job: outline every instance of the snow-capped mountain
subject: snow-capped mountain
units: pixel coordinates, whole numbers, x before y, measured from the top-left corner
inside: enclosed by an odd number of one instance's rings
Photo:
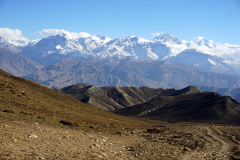
[[[147,59],[156,60],[161,59],[169,54],[170,51],[168,47],[160,42],[155,42],[151,41],[141,38],[134,36],[130,36],[130,37],[119,39],[115,39],[108,42],[107,44],[101,49],[106,50],[113,54],[113,56],[118,55],[122,57],[130,57],[134,59]]]
[[[150,41],[145,39],[132,36],[125,38],[112,40],[107,37],[99,35],[91,35],[87,37],[75,38],[71,38],[66,34],[50,36],[39,41],[34,45],[29,47],[25,47],[20,54],[38,62],[44,65],[49,64],[55,63],[63,58],[70,58],[74,59],[79,58],[95,58],[106,59],[108,60],[114,58],[115,60],[119,60],[128,58],[138,60],[160,60],[166,56],[170,53],[170,49],[166,45],[159,42]]]
[[[155,36],[153,40],[156,41],[160,41],[168,47],[170,48],[171,52],[164,60],[172,61],[196,67],[210,71],[221,73],[226,73],[230,74],[239,75],[240,73],[240,45],[236,45],[224,44],[214,43],[213,41],[205,39],[206,38],[200,37],[196,38],[191,41],[186,41],[184,40],[180,42],[175,38],[168,34],[160,34]]]
[[[163,43],[165,42],[170,43],[178,44],[182,44],[182,42],[181,42],[176,38],[175,38],[170,34],[169,34],[159,33],[161,34],[157,34],[153,39],[155,41],[159,41]]]
[[[190,47],[192,43],[192,45],[195,44],[201,47],[214,48],[217,46],[212,42],[214,41],[204,39],[203,37],[197,37],[199,38],[196,38],[192,41],[189,42],[191,43],[187,43]]]
[[[20,54],[40,63],[44,65],[49,64],[55,63],[62,59],[63,58],[72,58],[77,56],[82,53],[84,55],[88,54],[87,53],[83,46],[79,44],[76,40],[72,39],[67,39],[66,36],[61,35],[58,35],[54,36],[50,36],[46,38],[44,38],[39,41],[34,45],[29,47],[26,47]]]
[[[38,62],[44,65],[51,64],[55,63],[64,58],[69,58],[73,59],[80,58],[94,58],[99,57],[99,54],[96,54],[96,50],[104,45],[111,40],[110,38],[103,36],[99,35],[95,36],[96,35],[90,35],[86,37],[74,38],[73,39],[70,35],[63,33],[65,34],[51,36],[44,38],[39,41],[34,45],[25,47],[21,53],[20,51],[20,54]],[[107,56],[100,56],[101,58],[105,58],[109,56],[111,57],[112,56],[108,54]],[[100,53],[103,50],[99,50]]]

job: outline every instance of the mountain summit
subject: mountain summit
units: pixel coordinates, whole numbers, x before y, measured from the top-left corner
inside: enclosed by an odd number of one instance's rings
[[[165,42],[169,42],[177,44],[181,44],[181,42],[176,38],[175,38],[170,34],[159,33],[161,34],[157,34],[153,39],[155,41]]]

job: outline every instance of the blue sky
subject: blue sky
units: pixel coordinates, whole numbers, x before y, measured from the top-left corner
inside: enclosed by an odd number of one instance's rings
[[[189,41],[200,36],[218,43],[227,43],[240,45],[240,0],[152,0],[67,0],[0,0],[0,28],[19,29],[26,38],[31,39],[42,38],[38,32],[44,29],[63,29],[72,32],[86,32],[95,35],[100,34],[112,38],[123,38],[132,35],[151,40],[153,38],[152,33],[159,33],[161,32],[168,33],[181,40],[185,40]]]

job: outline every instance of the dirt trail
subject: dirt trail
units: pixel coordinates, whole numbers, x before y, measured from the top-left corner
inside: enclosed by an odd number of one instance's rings
[[[220,142],[221,144],[222,142],[221,149],[219,152],[221,152],[221,153],[229,151],[232,147],[231,148],[232,144],[232,143],[228,141],[224,140],[223,139],[221,131],[220,131],[216,129],[212,130],[214,129],[208,129],[207,135],[211,136],[212,138]]]
[[[225,137],[224,137],[222,132],[216,129],[208,128],[207,129],[206,136],[207,136],[211,139],[208,139],[210,143],[208,144],[212,145],[208,147],[207,151],[203,152],[193,152],[184,156],[183,158],[184,160],[188,160],[207,159],[226,159],[230,159],[229,153],[233,147],[233,143]]]

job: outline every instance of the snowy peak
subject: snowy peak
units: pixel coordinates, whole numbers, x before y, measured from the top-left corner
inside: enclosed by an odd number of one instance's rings
[[[18,40],[14,41],[9,41],[10,43],[18,47],[23,47],[27,46],[30,41],[28,40]]]
[[[204,37],[199,37],[197,38],[196,38],[192,41],[190,42],[194,43],[199,46],[205,46],[209,48],[215,48],[216,47],[214,43],[213,42],[213,41],[202,38]]]
[[[129,37],[117,39],[115,39],[109,42],[112,43],[116,43],[121,44],[119,43],[127,45],[131,44],[132,45],[138,43],[142,44],[145,43],[152,42],[146,39],[142,38],[141,38],[134,36],[129,36]]]
[[[151,42],[149,40],[142,38],[134,36],[131,36],[124,39],[127,39],[132,42],[142,43],[146,43]]]
[[[67,33],[57,34],[59,35],[53,35],[46,38],[57,36],[60,36],[66,38],[67,40],[74,41],[79,41],[77,42],[81,44],[85,43],[89,43],[87,42],[90,41],[96,43],[96,45],[102,45],[110,41],[111,39],[105,36],[101,35],[90,35],[89,33],[83,32],[73,34],[69,32],[65,32]]]
[[[41,39],[34,47],[35,48],[39,50],[40,48],[43,52],[44,51],[50,50],[50,51],[58,49],[63,48],[66,46],[68,40],[67,39],[65,36],[66,35],[56,35],[54,36],[50,36],[46,38]]]
[[[176,38],[175,38],[170,34],[158,33],[160,34],[154,35],[156,36],[152,39],[155,41],[159,41],[163,43],[165,42],[169,42],[177,44],[181,44],[181,42]]]
[[[90,50],[97,49],[95,48],[100,47],[104,45],[110,41],[112,40],[108,37],[100,35],[92,35],[88,37],[84,37],[75,39],[77,41],[78,41],[79,44],[89,46],[85,48],[88,48]]]
[[[105,45],[104,50],[107,50],[115,56],[116,55],[132,58],[136,60],[155,60],[159,59],[160,60],[168,54],[169,54],[170,51],[168,47],[160,42],[157,42],[151,41],[141,38],[135,36],[132,36],[128,37],[119,39],[115,39],[110,41]]]

